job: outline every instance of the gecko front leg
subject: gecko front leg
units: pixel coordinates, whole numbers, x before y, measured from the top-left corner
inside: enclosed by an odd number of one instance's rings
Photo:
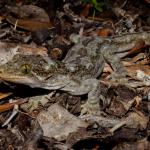
[[[110,101],[105,99],[102,94],[102,92],[101,85],[97,79],[88,79],[84,81],[83,82],[85,83],[82,83],[88,86],[89,84],[90,86],[91,87],[89,92],[88,93],[88,98],[86,102],[86,103],[81,106],[82,110],[81,111],[81,115],[86,114],[98,114],[96,115],[100,114],[100,113],[105,106],[109,105]],[[101,103],[102,105],[99,104]]]

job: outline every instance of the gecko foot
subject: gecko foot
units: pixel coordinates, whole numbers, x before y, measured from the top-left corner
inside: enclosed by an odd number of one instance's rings
[[[99,114],[100,110],[100,108],[99,103],[90,103],[88,100],[85,104],[81,105],[81,115],[87,114],[91,114],[94,115]]]

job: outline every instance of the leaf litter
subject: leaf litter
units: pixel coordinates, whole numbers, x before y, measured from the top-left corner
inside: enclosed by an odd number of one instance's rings
[[[0,25],[0,66],[12,60],[15,55],[39,55],[43,57],[49,57],[56,61],[62,62],[66,55],[74,44],[70,39],[71,34],[90,37],[97,36],[103,39],[109,39],[109,42],[113,41],[112,45],[118,44],[116,48],[122,52],[114,54],[120,58],[123,65],[129,74],[124,82],[118,82],[110,79],[114,73],[113,66],[106,62],[102,73],[98,79],[101,85],[101,94],[102,104],[100,100],[101,114],[81,114],[81,106],[87,99],[87,94],[74,96],[64,91],[58,90],[51,91],[38,88],[31,88],[27,86],[3,81],[1,78],[0,97],[1,101],[0,108],[0,149],[44,149],[58,149],[62,150],[71,149],[108,149],[112,150],[135,149],[144,149],[148,150],[150,147],[150,95],[149,50],[150,41],[149,4],[149,0],[117,1],[119,0],[103,2],[105,7],[100,8],[101,12],[97,8],[101,2],[88,0],[85,4],[83,0],[74,1],[70,0],[57,2],[53,1],[50,2],[45,0],[39,1],[26,2],[22,0],[13,2],[1,0],[0,5],[0,16],[1,20]],[[139,38],[132,33],[141,33]],[[25,69],[28,71],[28,65]],[[143,37],[148,34],[147,38]]]

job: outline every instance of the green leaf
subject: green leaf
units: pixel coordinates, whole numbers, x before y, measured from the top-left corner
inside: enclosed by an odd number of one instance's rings
[[[105,3],[103,2],[99,2],[96,0],[82,0],[84,4],[85,2],[85,4],[88,3],[92,3],[95,10],[98,10],[96,11],[102,12],[103,10],[103,6],[105,6]]]
[[[103,6],[106,5],[102,2],[100,3],[98,3],[95,7],[95,9],[101,12],[103,11]]]

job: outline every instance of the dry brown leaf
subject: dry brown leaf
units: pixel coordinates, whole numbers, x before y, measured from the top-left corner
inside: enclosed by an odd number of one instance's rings
[[[14,56],[14,55],[18,54],[33,55],[39,55],[37,54],[44,56],[48,56],[48,50],[46,48],[42,47],[35,47],[34,45],[34,47],[30,45],[24,44],[9,43],[5,42],[0,42],[0,65],[4,64],[11,60]]]
[[[150,0],[144,0],[148,3],[150,3]]]
[[[133,57],[132,62],[137,63],[137,62],[142,60],[145,56],[145,53],[139,53],[139,54]]]
[[[127,61],[122,61],[123,65],[126,67],[130,66],[135,65],[133,62]]]
[[[63,53],[61,49],[59,48],[53,48],[50,52],[49,56],[53,59],[57,60],[57,59],[61,58]]]
[[[106,62],[104,68],[103,72],[106,73],[112,73],[113,71],[111,67],[110,68],[110,64],[109,66]]]
[[[103,28],[105,29],[101,29],[97,31],[97,35],[99,36],[106,37],[110,35],[114,35],[114,34],[113,30],[108,28]]]
[[[46,22],[36,21],[29,19],[17,19],[10,16],[9,15],[6,19],[7,21],[15,26],[29,31],[33,31],[43,29],[47,28],[45,29],[49,29],[53,28],[53,26],[51,22]]]
[[[6,19],[5,18],[4,16],[0,16],[0,22],[1,22]]]
[[[79,118],[69,113],[66,109],[59,105],[59,104],[56,103],[52,105],[45,111],[45,110],[40,112],[37,117],[37,120],[41,127],[43,131],[43,135],[46,137],[54,138],[58,140],[59,141],[66,140],[67,137],[70,133],[77,132],[79,128],[86,128],[88,125],[89,124]]]
[[[16,4],[19,5],[20,5],[26,1],[24,0],[15,0]]]
[[[103,73],[112,73],[113,71],[113,70],[110,65],[109,66],[106,62],[104,68]],[[133,62],[122,61],[122,62],[125,67],[129,67],[135,65]]]
[[[19,46],[19,53],[31,55],[37,55],[48,56],[48,52],[47,48],[43,47],[34,47],[26,44],[22,44],[20,45]]]
[[[16,105],[20,105],[28,101],[24,99],[19,99],[21,100],[17,100],[11,103],[8,103],[0,105],[0,113],[3,112],[4,112],[13,108],[15,104]]]
[[[12,93],[11,92],[5,93],[1,93],[0,91],[0,99],[6,98],[7,97],[11,95]]]
[[[124,57],[124,58],[139,52],[143,49],[142,48],[146,47],[145,42],[142,40],[138,40],[135,45]]]
[[[145,116],[142,112],[138,111],[135,112],[133,112],[129,113],[129,116],[125,118],[126,125],[132,128],[139,128],[141,130],[147,129],[146,128],[149,121],[149,117]]]
[[[150,66],[148,65],[143,66],[141,65],[132,65],[134,66],[130,66],[126,67],[127,71],[131,73],[132,75],[132,73],[136,73],[138,69],[139,70],[140,70],[144,72],[145,74],[150,75]]]
[[[145,58],[138,63],[138,64],[143,65],[148,65],[150,62],[149,58]]]
[[[150,143],[147,139],[143,139],[135,142],[125,142],[118,145],[113,148],[113,150],[149,150],[150,146]]]
[[[139,53],[137,56],[133,57],[132,62],[135,63],[142,65],[146,65],[150,63],[150,60],[148,56],[144,53]]]
[[[33,21],[45,22],[49,22],[50,21],[49,18],[48,14],[46,13],[44,9],[34,5],[20,5],[16,6],[7,6],[7,7],[10,12],[10,14],[14,14],[12,15],[18,17],[15,19],[29,19]]]
[[[120,122],[113,127],[109,130],[110,133],[114,133],[114,131],[115,131],[121,127],[125,125],[130,128],[134,129],[136,128],[142,130],[146,129],[147,126],[149,121],[149,117],[145,116],[142,112],[138,111],[134,112],[132,112],[128,113],[128,116],[126,117],[122,117]]]
[[[6,20],[10,23],[14,25],[15,27],[19,27],[26,30],[31,31],[40,30],[38,29],[48,28],[48,29],[53,27],[52,23],[50,22],[49,17],[45,11],[45,10],[37,6],[31,5],[24,5],[20,6],[7,6],[7,7],[11,13],[6,17]],[[15,16],[16,16],[16,18],[12,17],[12,16],[11,14],[15,14],[13,16]]]
[[[92,4],[86,4],[84,8],[80,14],[82,16],[87,17],[89,13],[89,11],[92,6]]]

